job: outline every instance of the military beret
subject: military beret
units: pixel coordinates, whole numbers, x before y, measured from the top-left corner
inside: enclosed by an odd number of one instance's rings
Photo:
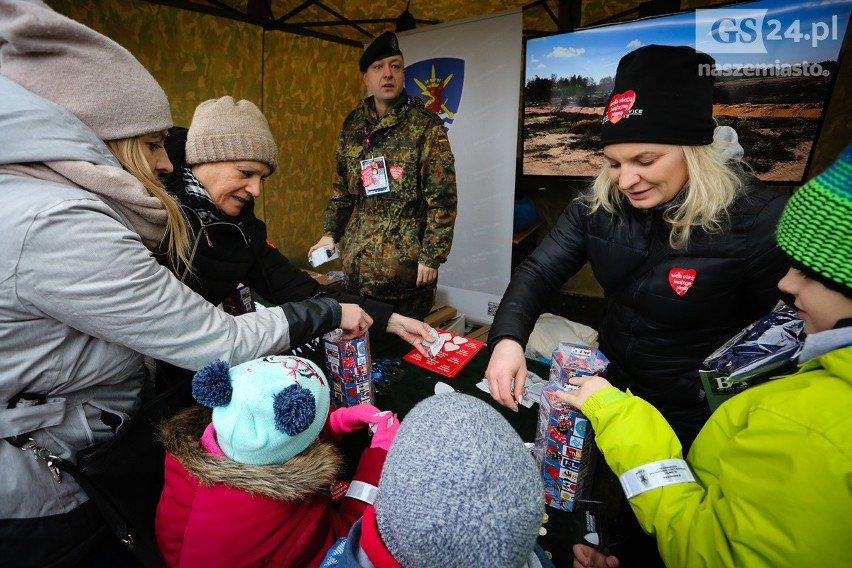
[[[375,61],[396,55],[402,55],[396,35],[392,32],[386,31],[373,40],[365,50],[360,59],[359,66],[361,72],[365,72],[370,65]]]

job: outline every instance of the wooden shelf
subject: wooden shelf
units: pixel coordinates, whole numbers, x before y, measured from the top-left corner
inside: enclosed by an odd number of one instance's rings
[[[512,243],[516,246],[522,243],[526,239],[535,233],[539,227],[543,226],[543,221],[537,219],[531,226],[521,231],[513,233]]]

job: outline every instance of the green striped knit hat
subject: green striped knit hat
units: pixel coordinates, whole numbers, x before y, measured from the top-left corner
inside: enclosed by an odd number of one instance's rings
[[[786,206],[779,222],[777,237],[778,246],[792,259],[793,266],[822,282],[826,286],[852,298],[852,145],[850,145],[828,169],[812,179],[795,192]]]

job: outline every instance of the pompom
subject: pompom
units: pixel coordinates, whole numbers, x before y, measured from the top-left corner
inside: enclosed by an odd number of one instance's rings
[[[201,404],[210,408],[225,406],[230,403],[233,391],[228,362],[217,360],[195,372],[192,383],[192,394],[194,399]]]
[[[291,436],[298,434],[306,430],[312,423],[316,415],[316,401],[310,390],[296,385],[290,385],[275,395],[274,400],[275,428],[279,431]]]

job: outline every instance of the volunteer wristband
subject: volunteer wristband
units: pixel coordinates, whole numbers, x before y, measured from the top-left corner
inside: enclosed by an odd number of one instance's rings
[[[373,485],[360,481],[354,480],[350,485],[346,493],[346,497],[357,499],[371,505],[374,503],[377,491],[377,487]]]
[[[665,486],[696,481],[686,461],[681,459],[668,459],[648,463],[634,468],[622,474],[619,478],[622,487],[627,498],[630,499],[647,491]]]

